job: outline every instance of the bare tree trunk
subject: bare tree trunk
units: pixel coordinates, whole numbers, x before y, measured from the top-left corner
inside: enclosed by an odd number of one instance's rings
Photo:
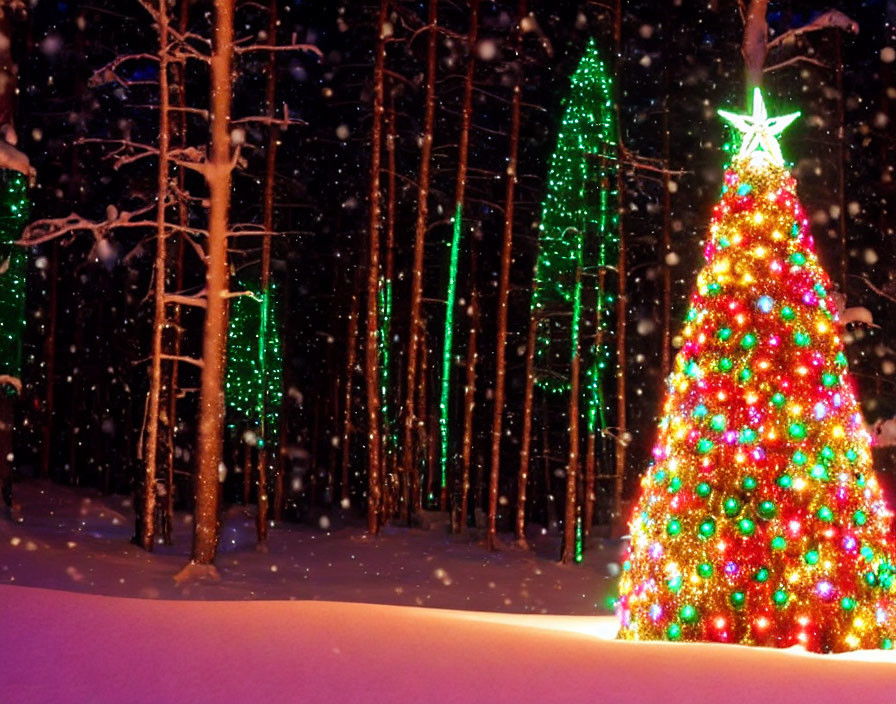
[[[573,332],[570,383],[569,416],[569,447],[566,477],[566,488],[563,543],[561,561],[565,564],[572,562],[575,556],[576,502],[579,467],[579,426],[580,376],[580,324],[578,311],[581,301],[581,289],[582,269],[580,248],[576,274],[576,288],[572,326]]]
[[[374,95],[371,146],[369,249],[367,300],[366,378],[368,417],[368,529],[371,534],[379,534],[382,484],[380,472],[380,390],[379,351],[377,346],[378,332],[378,300],[380,257],[380,173],[382,142],[382,125],[384,108],[385,30],[389,5],[388,0],[380,0],[377,28],[379,35],[376,50],[374,73]]]
[[[427,47],[426,82],[424,105],[425,110],[422,140],[417,202],[418,207],[416,220],[409,329],[407,379],[404,426],[403,471],[405,486],[412,480],[417,447],[413,437],[417,421],[415,407],[415,385],[417,377],[418,350],[421,334],[421,308],[423,284],[423,271],[425,236],[428,223],[428,203],[430,183],[430,173],[435,113],[435,88],[438,29],[437,24],[438,0],[429,0],[428,18],[429,38]],[[406,504],[401,510],[410,511]]]
[[[419,338],[420,346],[419,356],[420,360],[418,382],[416,386],[419,393],[417,404],[419,410],[417,428],[417,445],[425,450],[425,458],[427,474],[426,491],[430,490],[432,478],[432,467],[430,463],[432,439],[427,433],[430,427],[429,418],[429,395],[428,391],[429,373],[429,358],[427,342],[427,338],[424,332]],[[424,504],[422,480],[422,472],[415,467],[414,473],[413,494],[413,503],[414,511],[420,510]]]
[[[168,400],[167,446],[168,454],[166,459],[167,481],[167,491],[165,497],[165,523],[163,527],[163,536],[166,544],[172,544],[172,531],[174,519],[174,499],[175,493],[174,468],[176,448],[175,432],[177,425],[177,404],[179,393],[179,380],[180,364],[178,360],[181,354],[183,337],[182,320],[182,307],[178,302],[172,305],[169,323],[173,330],[172,351],[173,358],[170,362],[170,378]],[[175,291],[182,292],[184,282],[184,232],[188,224],[188,214],[186,202],[183,197],[177,197],[177,205],[179,230],[176,239],[177,246],[174,256],[175,279],[174,286]],[[176,106],[180,108],[186,107],[186,87],[184,66],[182,62],[175,62],[171,66],[176,89],[174,93]],[[186,148],[188,123],[186,110],[180,110],[174,123],[177,138],[180,148]],[[185,34],[189,21],[190,0],[185,0],[181,3],[178,24],[178,33]],[[185,193],[185,169],[177,169],[177,193]]]
[[[47,335],[44,346],[45,353],[46,377],[44,416],[44,424],[42,431],[41,464],[40,475],[48,478],[52,459],[51,454],[52,449],[55,409],[56,344],[56,333],[58,321],[58,275],[59,247],[58,240],[54,240],[51,247],[49,273],[49,306],[47,326]]]
[[[515,193],[517,177],[518,150],[522,86],[521,68],[517,65],[511,109],[510,150],[506,175],[507,179],[505,202],[505,220],[502,247],[497,316],[496,371],[489,488],[487,546],[490,551],[496,549],[496,527],[500,464],[500,453],[505,397],[507,325],[507,312],[514,217]],[[518,14],[518,26],[516,32],[516,52],[520,51],[522,34],[521,24],[526,14],[526,0],[520,0]]]
[[[846,136],[845,113],[845,100],[843,84],[843,72],[842,39],[841,34],[838,30],[835,34],[835,64],[837,97],[837,110],[838,130],[837,134],[838,162],[838,185],[837,190],[839,205],[838,232],[840,243],[840,291],[846,297],[849,265],[848,248],[848,240],[846,222]]]
[[[479,319],[479,306],[474,267],[471,275],[470,326],[468,335],[464,405],[463,436],[461,460],[461,499],[460,514],[458,525],[460,531],[465,531],[469,507],[470,481],[470,466],[472,447],[473,423],[475,406],[476,366],[478,357],[477,350]],[[475,260],[475,253],[472,258]]]
[[[671,230],[671,181],[670,166],[671,148],[668,101],[670,84],[668,65],[664,70],[665,91],[662,127],[663,133],[663,152],[664,164],[663,187],[663,218],[661,252],[663,259],[661,263],[662,279],[662,323],[661,376],[664,383],[671,371],[672,356],[671,351],[671,336],[672,324],[671,319],[672,297]],[[666,42],[667,47],[671,47],[671,42]]]
[[[349,467],[351,459],[350,447],[353,430],[352,415],[353,382],[357,356],[358,321],[360,309],[361,268],[359,264],[355,273],[355,280],[352,291],[351,307],[348,316],[347,343],[347,357],[346,362],[342,451],[341,484],[341,498],[343,502],[348,501],[350,497],[350,482]]]
[[[526,356],[526,378],[525,382],[522,437],[521,442],[517,505],[516,526],[515,534],[517,542],[522,546],[528,547],[525,535],[525,521],[527,494],[527,487],[530,463],[531,433],[535,377],[534,360],[538,321],[536,317],[530,313],[529,329],[527,337]]]
[[[626,205],[624,176],[622,168],[617,168],[617,184],[619,223],[618,271],[617,324],[617,432],[615,447],[615,468],[613,514],[614,531],[622,531],[622,499],[626,468],[627,446],[627,390],[626,386],[627,354],[627,249],[624,214]],[[617,0],[617,8],[614,30],[614,38],[618,56],[621,47],[622,1]],[[617,118],[617,125],[621,123]]]
[[[233,37],[233,0],[215,0],[214,38],[211,59],[211,129],[210,158],[204,167],[209,190],[207,305],[203,345],[203,369],[201,382],[197,472],[192,562],[212,566],[218,541],[220,492],[219,473],[224,412],[224,398],[222,384],[228,315],[227,298],[229,286],[229,274],[227,266],[230,196],[232,177],[230,131]]]
[[[276,159],[279,127],[273,123],[268,126],[264,199],[262,251],[260,279],[261,296],[270,296],[271,258],[271,242],[274,223],[274,188]],[[269,453],[268,448],[276,429],[268,428],[266,424],[269,401],[267,383],[262,383],[262,412],[260,420],[260,440],[257,463],[258,475],[256,528],[258,544],[262,545],[266,542],[268,531],[267,520],[269,507],[268,486]],[[268,116],[272,120],[275,116],[276,70],[276,51],[270,51],[268,59],[268,70],[265,99]],[[271,0],[269,7],[268,43],[276,47],[276,35],[278,23],[277,0]],[[266,357],[266,349],[261,349],[262,358]],[[268,310],[263,310],[261,315],[266,315]],[[261,323],[266,326],[266,320]]]
[[[156,250],[154,273],[154,311],[152,345],[150,368],[150,386],[146,425],[146,452],[143,494],[143,514],[141,544],[145,550],[152,551],[156,531],[155,514],[157,496],[156,479],[157,468],[160,402],[162,387],[162,375],[163,335],[166,324],[166,277],[168,225],[166,219],[169,188],[169,160],[170,138],[169,103],[170,99],[168,75],[169,54],[168,49],[169,20],[167,2],[160,0],[157,13],[159,25],[159,163],[157,175]]]
[[[768,0],[751,0],[744,21],[745,25],[742,51],[746,68],[747,92],[751,93],[753,87],[761,86],[768,45],[768,27],[766,17]]]

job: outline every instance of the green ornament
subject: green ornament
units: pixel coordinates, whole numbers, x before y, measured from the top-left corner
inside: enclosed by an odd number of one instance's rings
[[[771,542],[771,546],[773,550],[782,550],[786,548],[786,539],[782,536],[778,535],[773,538]]]
[[[732,592],[729,598],[730,602],[735,609],[740,609],[744,606],[745,600],[745,593],[741,591]]]
[[[711,518],[707,518],[701,523],[699,528],[699,532],[702,537],[707,539],[712,537],[715,533],[716,529],[716,525],[715,520]]]
[[[825,522],[829,522],[833,520],[833,513],[831,509],[826,506],[821,506],[817,512],[817,515],[819,519]]]
[[[687,623],[694,623],[700,618],[696,607],[690,604],[684,604],[679,611],[679,615],[682,620]]]
[[[758,504],[757,511],[760,516],[765,519],[770,519],[774,517],[776,513],[776,508],[774,502],[770,500],[763,500]]]
[[[681,526],[679,521],[675,519],[668,520],[666,527],[666,531],[669,536],[676,536],[680,534],[681,530]]]
[[[697,495],[702,498],[706,498],[711,492],[711,488],[709,484],[705,482],[700,482],[697,486],[695,490]]]
[[[769,578],[770,574],[768,568],[762,567],[755,572],[753,577],[754,581],[761,583],[766,582]]]
[[[698,567],[698,573],[701,578],[707,579],[712,577],[713,573],[713,568],[711,564],[707,563],[701,563]]]
[[[807,434],[805,426],[801,423],[797,422],[794,422],[789,425],[788,430],[789,435],[794,439],[800,440],[805,438]]]
[[[812,565],[816,565],[819,560],[819,552],[813,549],[806,552],[804,559],[807,564]]]
[[[734,517],[738,515],[741,509],[741,504],[739,500],[734,497],[725,497],[723,504],[723,510],[727,516]]]
[[[751,537],[755,532],[755,523],[751,519],[747,518],[743,518],[738,522],[738,527],[741,534],[746,537]]]

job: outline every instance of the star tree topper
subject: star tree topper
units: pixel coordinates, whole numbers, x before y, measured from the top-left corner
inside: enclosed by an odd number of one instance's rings
[[[753,94],[753,115],[740,115],[722,110],[718,111],[719,115],[730,123],[743,134],[737,158],[758,159],[767,159],[776,166],[784,166],[785,164],[780,147],[776,138],[799,116],[800,112],[769,118],[760,89],[756,87]]]

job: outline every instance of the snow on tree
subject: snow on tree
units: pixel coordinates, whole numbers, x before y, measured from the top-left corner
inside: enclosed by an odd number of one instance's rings
[[[627,639],[705,640],[784,647],[800,645],[817,652],[892,647],[896,629],[896,570],[890,513],[873,471],[870,445],[848,371],[835,308],[829,303],[830,279],[818,262],[806,217],[775,138],[797,115],[769,118],[757,87],[751,117],[721,113],[743,133],[741,148],[726,173],[721,200],[716,207],[705,252],[706,260],[693,293],[654,451],[655,464],[642,481],[642,492],[631,521],[632,540],[620,585],[621,637]]]

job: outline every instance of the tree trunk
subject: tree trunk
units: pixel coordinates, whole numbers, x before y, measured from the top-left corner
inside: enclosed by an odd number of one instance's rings
[[[745,19],[744,37],[742,44],[742,53],[745,62],[747,86],[747,94],[751,96],[753,87],[762,85],[763,72],[767,53],[768,35],[768,28],[766,16],[768,0],[750,0]]]
[[[613,513],[612,521],[615,532],[622,532],[622,498],[624,487],[627,451],[627,391],[626,386],[627,354],[626,350],[627,338],[627,249],[624,214],[626,205],[624,176],[622,168],[617,168],[617,184],[619,223],[618,272],[617,321],[617,434],[615,446],[615,467]],[[614,38],[618,56],[621,49],[621,0],[617,0],[617,8],[614,31]],[[619,110],[617,105],[617,124],[622,124],[618,117]]]
[[[847,285],[849,265],[848,248],[848,239],[846,223],[847,212],[846,197],[846,135],[845,112],[845,99],[843,85],[842,37],[840,31],[835,31],[835,66],[837,98],[837,116],[838,182],[837,191],[839,210],[838,226],[840,270],[840,290],[844,297],[847,295]]]
[[[454,310],[456,303],[456,289],[457,267],[463,223],[463,214],[469,150],[469,137],[472,120],[472,102],[478,22],[479,0],[470,0],[470,27],[468,35],[468,53],[462,107],[458,154],[458,166],[455,184],[455,215],[449,262],[449,278],[446,299],[446,317],[439,413],[441,482],[440,507],[443,512],[447,507],[448,474],[450,458],[453,454],[451,448],[449,408],[450,408],[451,372],[454,362],[453,342]]]
[[[461,456],[461,486],[460,515],[457,524],[460,531],[465,530],[467,523],[469,507],[469,499],[471,483],[470,478],[470,467],[472,448],[475,403],[477,351],[479,320],[479,303],[476,282],[475,250],[471,244],[470,303],[470,316],[467,349],[466,372],[464,401],[463,436]]]
[[[350,484],[351,440],[353,432],[352,416],[353,382],[357,356],[358,321],[360,310],[361,265],[356,268],[350,310],[348,315],[347,344],[347,355],[345,371],[345,388],[343,418],[342,458],[341,475],[341,498],[343,502],[350,501]]]
[[[525,536],[525,521],[527,494],[527,487],[530,463],[531,435],[535,377],[534,361],[538,322],[537,318],[530,313],[529,329],[527,337],[526,356],[526,373],[524,397],[523,421],[518,480],[517,513],[515,534],[517,542],[524,547],[528,546]]]
[[[496,525],[500,467],[500,453],[505,395],[507,327],[507,309],[509,293],[509,278],[512,255],[512,243],[514,220],[515,192],[517,180],[518,149],[522,87],[521,68],[517,66],[511,106],[510,149],[506,175],[505,216],[500,273],[497,315],[496,369],[489,487],[487,548],[493,551],[496,547]],[[518,14],[518,26],[516,32],[516,54],[520,52],[522,35],[521,23],[526,14],[526,0],[520,0]]]
[[[388,0],[380,0],[377,29],[379,33],[374,66],[374,96],[371,139],[370,201],[368,282],[367,291],[367,335],[365,355],[368,416],[368,529],[371,534],[378,535],[380,524],[381,500],[382,485],[380,471],[380,380],[378,340],[378,302],[380,255],[380,173],[382,142],[382,125],[384,108],[385,30],[389,5]]]
[[[270,124],[268,128],[264,198],[262,249],[260,280],[261,295],[270,296],[271,258],[272,235],[274,224],[274,188],[277,147],[278,125]],[[269,508],[268,485],[269,454],[268,449],[278,430],[266,427],[269,400],[267,384],[262,383],[262,413],[260,419],[260,440],[257,465],[258,473],[256,529],[258,545],[262,545],[266,542],[268,531],[267,521]],[[270,51],[268,60],[265,100],[269,119],[275,117],[276,69],[276,51]],[[271,0],[269,7],[268,43],[276,47],[276,35],[278,23],[277,0]],[[262,360],[266,357],[266,349],[261,349]],[[262,316],[266,315],[268,310],[262,309]]]
[[[228,313],[227,300],[229,285],[229,274],[227,266],[228,227],[232,175],[231,168],[230,122],[233,40],[233,0],[215,0],[214,40],[211,58],[211,129],[210,158],[204,167],[209,190],[207,305],[203,344],[203,367],[201,383],[197,473],[192,561],[202,565],[211,565],[215,557],[219,528],[221,446],[224,414],[224,396],[222,386]]]
[[[52,459],[52,452],[55,409],[56,343],[56,333],[58,321],[58,278],[59,246],[58,240],[54,240],[51,247],[49,267],[49,306],[47,326],[47,336],[44,344],[46,371],[46,381],[44,405],[44,425],[42,429],[42,438],[40,476],[45,478],[49,476]]]
[[[152,551],[156,532],[155,515],[157,496],[156,478],[159,443],[159,414],[162,389],[162,375],[163,335],[166,325],[166,283],[168,226],[166,216],[169,188],[169,155],[170,143],[169,102],[170,98],[168,75],[169,54],[167,49],[169,19],[167,2],[160,0],[158,6],[159,38],[159,162],[157,174],[156,253],[154,272],[154,310],[150,373],[149,399],[147,408],[145,469],[143,483],[143,512],[141,544],[145,550]]]
[[[425,108],[418,187],[417,203],[418,207],[416,220],[409,327],[407,381],[404,421],[403,474],[406,488],[415,470],[416,446],[414,433],[417,422],[415,408],[415,386],[418,373],[418,351],[422,329],[421,314],[425,236],[428,223],[428,203],[430,183],[430,173],[435,113],[435,86],[438,30],[437,25],[438,0],[429,0],[428,18],[429,38],[427,47],[426,82],[424,104]],[[410,511],[406,504],[401,510]]]
[[[672,253],[671,238],[671,186],[670,163],[671,147],[668,103],[670,82],[668,78],[669,68],[665,67],[665,91],[662,127],[663,133],[663,160],[664,165],[663,186],[663,218],[661,252],[662,260],[660,264],[662,275],[662,322],[661,377],[664,385],[671,371],[672,355],[671,337],[672,323],[671,313],[672,303],[672,265],[669,258]],[[671,42],[666,42],[667,48],[671,46]]]

